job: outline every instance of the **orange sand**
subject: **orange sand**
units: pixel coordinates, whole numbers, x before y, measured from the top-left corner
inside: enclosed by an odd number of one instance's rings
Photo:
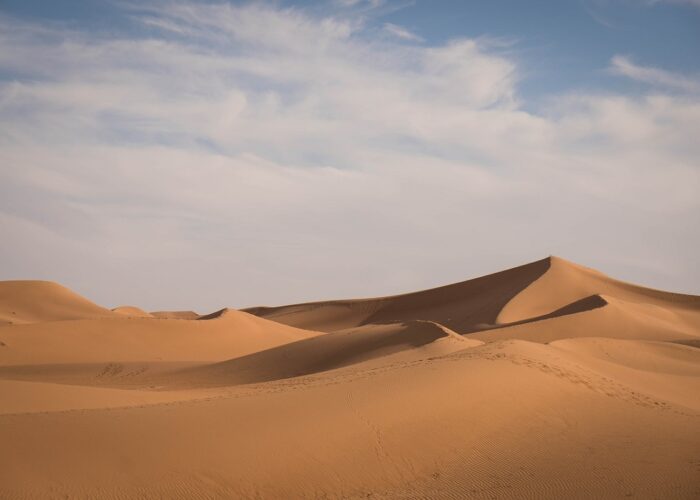
[[[221,311],[204,316],[189,311],[148,313],[136,307],[103,308],[57,284],[34,281],[0,281],[0,498],[695,498],[700,497],[700,297],[661,292],[624,283],[553,256],[531,264],[457,284],[400,296]]]

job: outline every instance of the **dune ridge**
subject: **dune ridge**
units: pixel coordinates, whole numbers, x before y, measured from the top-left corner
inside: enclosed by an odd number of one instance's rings
[[[634,309],[632,316],[640,313],[662,323],[665,316],[672,316],[672,325],[661,328],[659,338],[667,341],[670,332],[678,332],[679,339],[696,333],[700,317],[700,297],[660,291],[619,281],[592,270],[558,257],[551,256],[542,260],[497,273],[455,284],[414,293],[379,298],[306,303],[287,306],[250,308],[245,310],[252,314],[286,324],[328,332],[369,324],[417,319],[436,321],[461,334],[475,333],[546,320],[565,315],[574,315],[609,306],[612,300],[621,315]],[[650,338],[647,327],[642,338]],[[512,333],[507,330],[500,333],[501,337]]]
[[[245,309],[250,313],[290,325],[309,328],[321,331],[332,331],[361,326],[365,324],[404,321],[417,319],[434,321],[458,332],[482,324],[494,324],[503,306],[525,287],[546,272],[549,267],[549,258],[471,280],[422,291],[400,295],[366,299],[326,301],[275,307],[260,307]]]

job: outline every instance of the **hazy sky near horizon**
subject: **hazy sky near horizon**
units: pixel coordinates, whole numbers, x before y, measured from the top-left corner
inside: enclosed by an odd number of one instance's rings
[[[700,295],[700,0],[457,1],[355,0],[253,2],[34,0],[1,0],[0,17],[0,279],[45,279],[57,281],[108,307],[131,303],[148,309],[212,309],[400,293],[463,280],[556,254],[627,281]]]

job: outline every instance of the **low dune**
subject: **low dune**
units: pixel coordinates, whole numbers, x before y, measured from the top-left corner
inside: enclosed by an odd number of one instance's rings
[[[154,317],[153,315],[145,311],[140,308],[133,306],[118,306],[120,307],[113,308],[112,311],[119,314],[130,317],[149,318]]]
[[[625,283],[553,256],[523,266],[436,289],[389,297],[253,308],[243,311],[227,308],[201,315],[190,311],[149,313],[135,307],[103,308],[56,284],[44,282],[0,282],[0,487],[0,498],[538,498],[700,498],[700,297],[653,290]]]
[[[286,343],[311,337],[319,333],[299,329],[266,320],[240,311],[231,310],[218,318],[208,321],[186,321],[174,319],[132,318],[122,316],[87,320],[72,320],[11,326],[0,326],[0,365],[87,363],[145,361],[171,362],[176,361],[219,361],[256,352]]]
[[[187,369],[174,373],[167,373],[159,379],[159,386],[172,384],[190,387],[228,386],[249,383],[262,382],[318,373],[353,365],[372,366],[377,360],[381,364],[408,360],[416,360],[441,355],[482,344],[479,340],[467,339],[433,322],[421,321],[412,321],[399,324],[373,325],[322,335],[218,363]]]
[[[155,311],[150,313],[152,317],[163,319],[195,320],[198,319],[200,315],[193,311]]]
[[[108,317],[114,317],[115,313],[94,303],[72,291],[56,283],[45,281],[0,281],[0,324],[21,324],[63,320]]]

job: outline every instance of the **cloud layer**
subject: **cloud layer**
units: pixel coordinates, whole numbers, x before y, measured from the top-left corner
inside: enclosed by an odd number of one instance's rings
[[[136,25],[131,34],[103,34],[0,18],[0,45],[0,69],[8,76],[0,85],[0,218],[6,243],[0,250],[0,271],[4,278],[42,277],[61,281],[111,306],[130,301],[148,308],[237,306],[405,291],[455,281],[554,254],[596,266],[611,274],[657,286],[699,293],[697,260],[700,169],[698,79],[636,65],[621,55],[610,61],[616,73],[651,86],[637,94],[571,92],[554,98],[534,113],[518,94],[523,69],[512,50],[493,40],[456,39],[438,47],[424,43],[402,26],[373,30],[355,10],[326,15],[260,5],[241,6],[171,3],[128,11]],[[355,9],[365,2],[344,2]]]

